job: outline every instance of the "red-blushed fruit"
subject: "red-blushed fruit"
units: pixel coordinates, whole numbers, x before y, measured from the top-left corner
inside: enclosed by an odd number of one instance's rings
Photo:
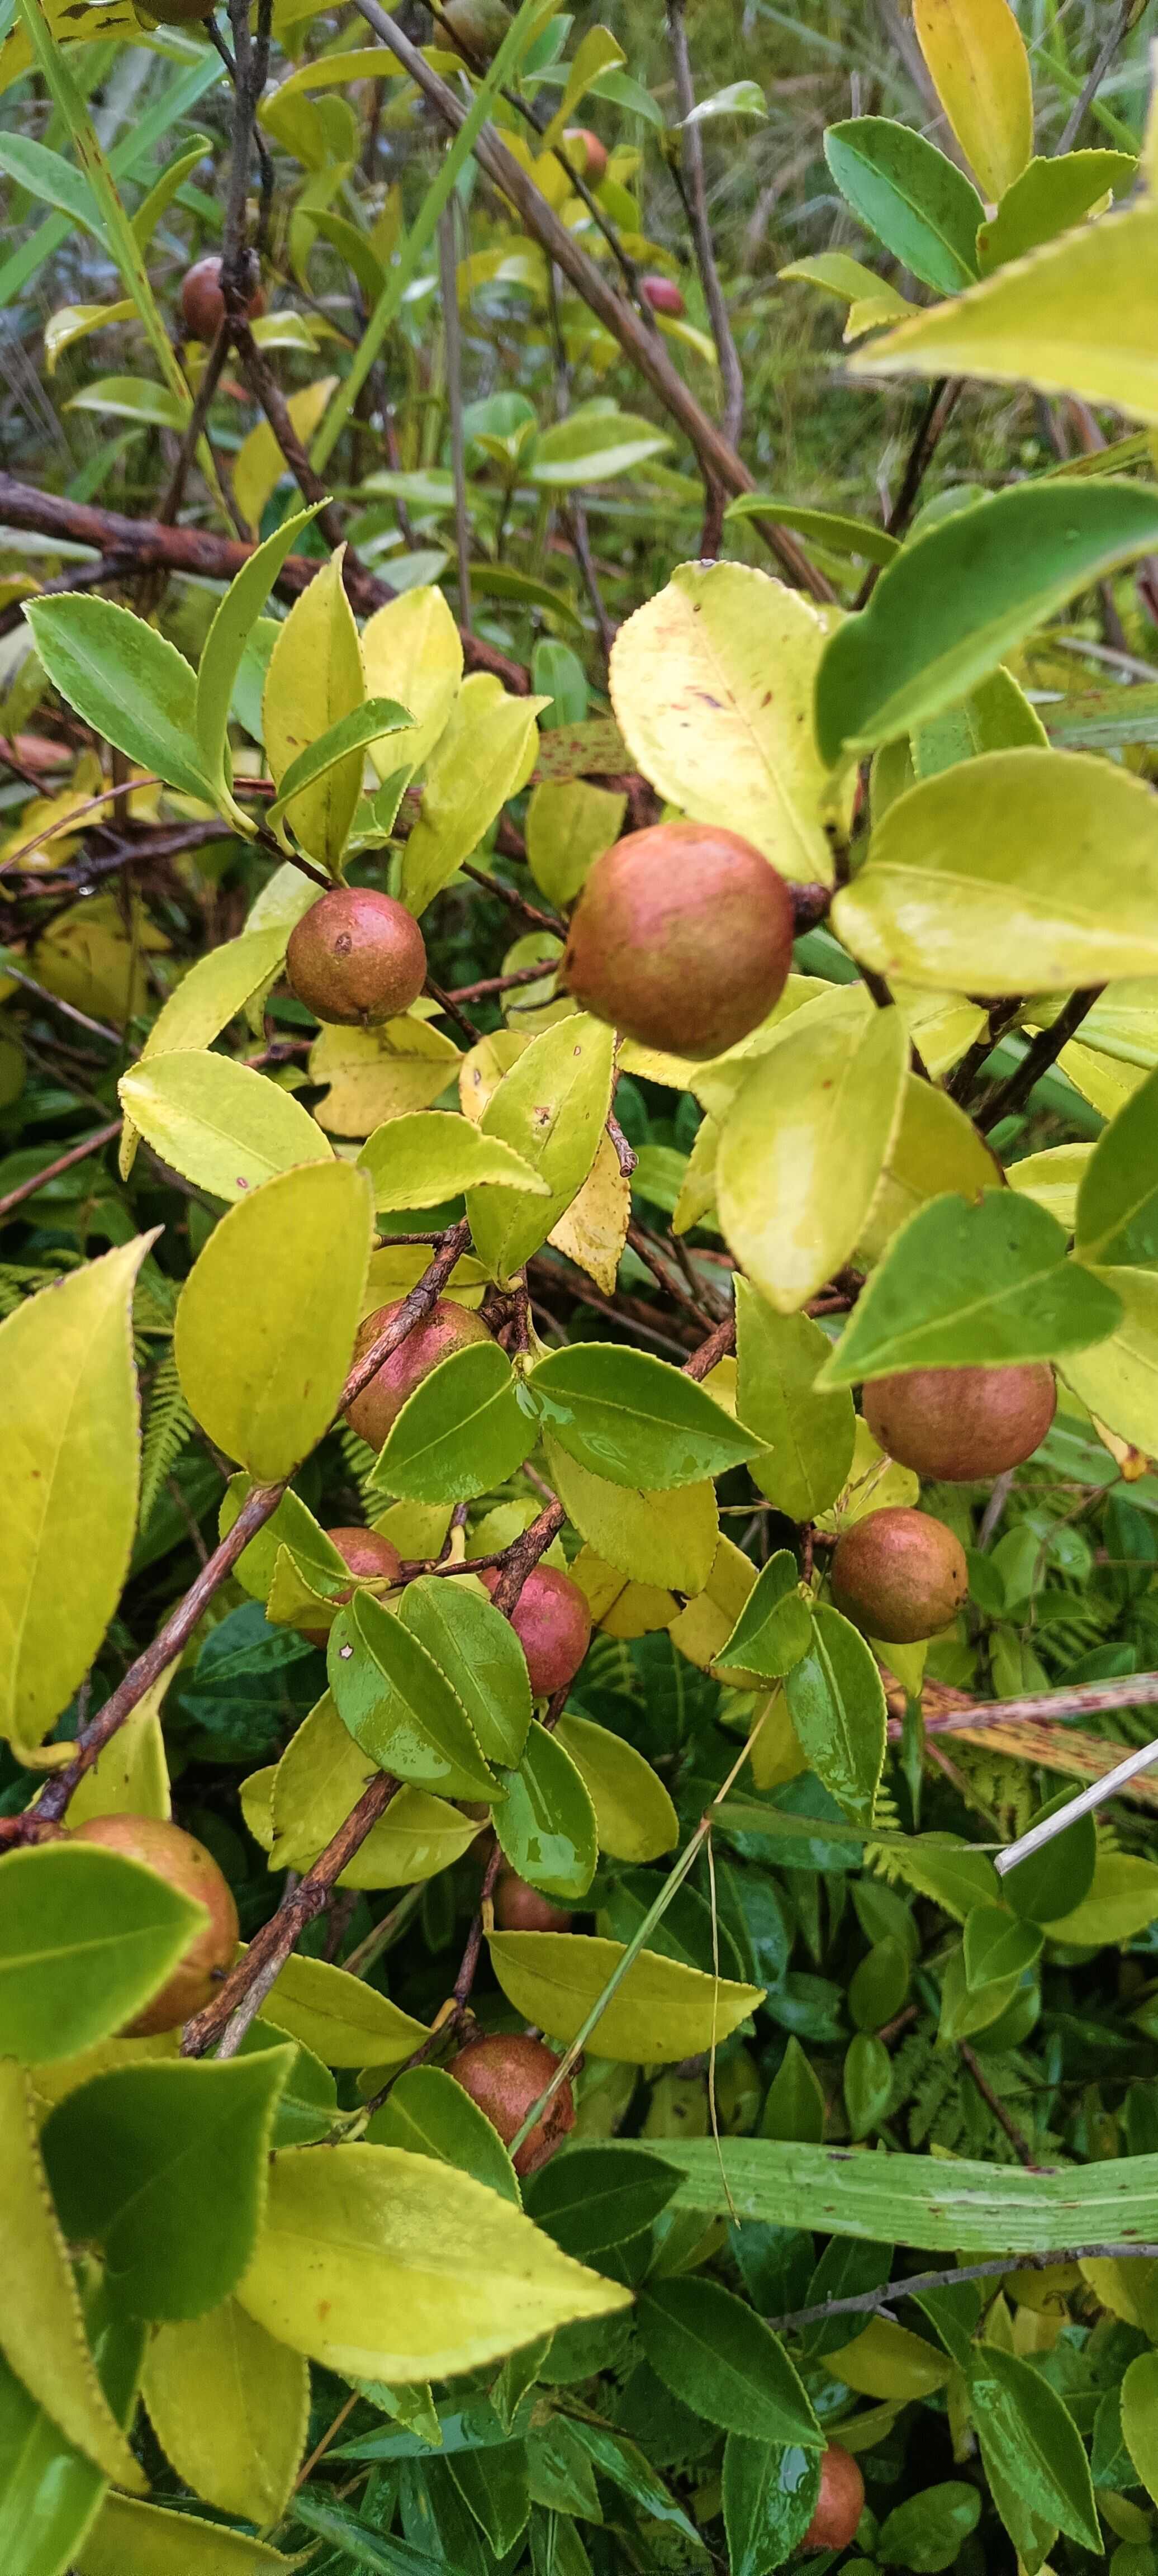
[[[295,995],[324,1024],[371,1027],[406,1012],[423,989],[427,968],[425,945],[419,926],[404,905],[376,889],[337,885],[320,898],[292,929],[287,947],[286,972]]]
[[[820,2491],[814,2515],[800,2547],[808,2551],[846,2549],[854,2540],[864,2507],[865,2495],[863,2476],[854,2457],[838,2443],[828,2443],[822,2456]]]
[[[608,151],[601,138],[590,129],[582,127],[565,129],[564,140],[568,155],[573,165],[577,164],[592,190],[598,188],[606,174],[608,163]]]
[[[381,1448],[400,1410],[418,1385],[441,1362],[468,1345],[493,1339],[481,1317],[450,1299],[439,1298],[425,1322],[412,1331],[383,1363],[365,1389],[346,1407],[346,1417],[354,1431],[376,1451]],[[354,1360],[359,1361],[398,1315],[402,1299],[378,1309],[364,1320],[355,1338]]]
[[[938,1634],[951,1624],[968,1596],[968,1565],[958,1537],[941,1521],[911,1507],[888,1507],[871,1514],[840,1537],[831,1562],[831,1586],[836,1607],[870,1635],[886,1643],[914,1643]]]
[[[162,1989],[124,2030],[123,2036],[144,2037],[177,2028],[214,1999],[222,1979],[234,1963],[239,1937],[238,1914],[233,1894],[216,1861],[198,1840],[170,1822],[128,1814],[112,1814],[89,1819],[70,1838],[98,1845],[153,1869],[171,1888],[205,1906],[209,1918]]]
[[[367,1528],[355,1526],[332,1528],[326,1534],[354,1576],[392,1585],[401,1580],[402,1561],[398,1551],[385,1536]],[[327,1630],[304,1630],[307,1639],[323,1651],[327,1648],[328,1634]],[[340,1606],[350,1600],[354,1587],[350,1585],[335,1597]]]
[[[791,892],[760,850],[727,829],[687,820],[656,825],[626,836],[594,861],[571,919],[561,979],[580,1006],[638,1042],[677,1055],[702,1059],[719,1055],[759,1026],[779,1000],[791,965],[794,923]]]
[[[225,317],[225,305],[220,281],[222,263],[219,257],[207,256],[190,267],[182,283],[180,299],[183,322],[188,335],[208,345],[212,343]],[[189,19],[207,17],[211,14],[211,7],[179,8],[174,1],[170,9],[152,11],[163,23],[182,23]],[[265,297],[259,283],[255,283],[247,308],[249,318],[255,318],[265,311]]]
[[[449,2063],[447,2071],[478,2105],[508,2148],[530,2110],[557,2071],[559,2060],[542,2042],[523,2035],[491,2034],[468,2043]],[[575,2104],[570,2081],[564,2082],[513,2158],[518,2177],[525,2178],[549,2160],[575,2122]]]
[[[509,1866],[501,1872],[495,1889],[494,1900],[495,1924],[501,1931],[568,1932],[572,1926],[572,1914],[525,1881]]]
[[[528,1575],[511,1616],[511,1624],[522,1645],[534,1697],[549,1697],[569,1684],[579,1670],[590,1642],[592,1617],[585,1595],[571,1578],[553,1568],[539,1565]],[[493,1596],[502,1577],[499,1568],[482,1571],[480,1579]]]
[[[925,1478],[964,1483],[995,1476],[1028,1460],[1048,1433],[1057,1406],[1053,1369],[1044,1362],[1019,1365],[915,1369],[870,1382],[864,1389],[863,1414],[874,1437],[889,1456]]]
[[[639,280],[640,291],[644,299],[654,312],[673,318],[681,318],[686,312],[685,300],[679,286],[673,281],[659,274],[645,274]]]

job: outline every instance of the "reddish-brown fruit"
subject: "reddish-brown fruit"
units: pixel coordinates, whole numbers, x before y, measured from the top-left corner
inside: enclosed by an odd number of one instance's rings
[[[447,1298],[439,1298],[426,1321],[408,1335],[345,1410],[352,1429],[376,1451],[381,1448],[399,1412],[419,1383],[442,1361],[469,1344],[492,1339],[480,1316]],[[361,1324],[355,1342],[354,1359],[359,1361],[399,1314],[401,1299],[376,1310]]]
[[[401,1580],[402,1561],[397,1549],[384,1535],[363,1527],[336,1527],[326,1533],[353,1575],[362,1579],[394,1584]],[[305,1630],[308,1640],[325,1652],[329,1633],[325,1630]],[[354,1588],[352,1584],[335,1597],[339,1605],[349,1601]]]
[[[423,989],[427,968],[425,945],[418,925],[404,905],[378,890],[338,885],[319,898],[291,931],[286,954],[287,977],[297,998],[323,1023],[370,1028],[407,1011]]]
[[[601,138],[589,128],[568,128],[563,135],[569,158],[573,164],[577,161],[582,174],[593,189],[598,187],[606,174],[608,163],[608,151]],[[582,147],[582,154],[575,148]]]
[[[677,284],[664,276],[656,274],[646,274],[639,279],[640,291],[644,299],[655,313],[679,319],[686,313],[685,299]]]
[[[941,1521],[910,1507],[891,1507],[874,1512],[841,1536],[831,1562],[831,1585],[836,1606],[871,1636],[887,1643],[913,1643],[934,1636],[950,1625],[968,1596],[968,1569],[964,1551],[954,1533]]]
[[[570,1577],[550,1567],[539,1565],[527,1577],[510,1618],[525,1653],[533,1696],[548,1697],[569,1684],[579,1670],[590,1642],[592,1619],[585,1595]],[[493,1596],[501,1579],[500,1568],[483,1571],[480,1578]]]
[[[222,263],[219,257],[207,256],[189,268],[182,284],[180,300],[183,323],[188,335],[208,345],[213,342],[225,317],[225,305],[220,281]],[[165,10],[152,12],[164,23],[178,23],[210,16],[211,7],[183,8],[173,0]],[[259,283],[255,285],[246,310],[252,320],[265,311],[265,298]]]
[[[498,1879],[494,1897],[494,1921],[501,1931],[568,1932],[572,1925],[572,1914],[522,1879],[512,1868],[505,1868]]]
[[[728,829],[687,821],[656,825],[628,835],[598,858],[587,876],[571,922],[562,973],[564,983],[581,1006],[643,1045],[692,1058],[713,1058],[743,1038],[770,1013],[783,989],[792,961],[793,906],[785,881],[755,847]]]
[[[505,2145],[509,2146],[528,2112],[556,2073],[559,2060],[542,2042],[523,2035],[492,2034],[469,2043],[451,2061],[447,2070],[486,2115]],[[575,2122],[575,2103],[570,2082],[566,2080],[513,2158],[516,2173],[523,2179],[550,2159]]]
[[[96,1844],[153,1869],[173,1889],[205,1906],[210,1920],[193,1941],[164,1987],[125,2029],[124,2036],[147,2037],[179,2026],[214,1999],[221,1980],[233,1965],[239,1937],[238,1914],[233,1894],[216,1861],[199,1841],[171,1822],[127,1814],[111,1814],[90,1819],[76,1829],[73,1839]]]
[[[854,2541],[864,2507],[865,2494],[863,2477],[856,2459],[838,2443],[829,2443],[822,2456],[820,2489],[816,2509],[801,2546],[805,2551],[844,2550]]]
[[[1020,1365],[917,1369],[881,1378],[865,1386],[863,1416],[878,1443],[892,1458],[926,1478],[962,1483],[995,1476],[1028,1460],[1046,1436],[1056,1410],[1056,1388],[1052,1368],[1044,1362]]]

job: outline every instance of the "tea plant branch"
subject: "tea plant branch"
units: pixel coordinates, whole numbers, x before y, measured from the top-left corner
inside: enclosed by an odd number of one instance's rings
[[[471,611],[469,532],[466,485],[462,353],[462,339],[458,301],[456,231],[456,196],[452,193],[440,217],[438,230],[445,355],[446,390],[450,429],[456,551],[460,610],[465,621],[469,622]]]
[[[68,1150],[51,1163],[0,1197],[0,1221],[4,1219],[47,1184],[90,1157],[119,1136],[123,1122],[118,1118]]]
[[[695,115],[696,99],[684,14],[684,0],[667,0],[668,31],[682,130],[681,139],[686,200],[695,254],[719,363],[722,395],[721,428],[733,449],[738,449],[743,423],[745,396],[744,380],[717,265],[707,207],[703,146],[699,124],[687,121]],[[721,541],[724,491],[715,475],[708,487],[708,509],[701,540],[701,556],[717,556]]]
[[[1028,2172],[1041,2171],[1034,2161],[1030,2145],[1006,2106],[989,2082],[974,2051],[964,2039],[957,2043],[959,2055],[979,2093],[1011,2144],[1019,2161]]]
[[[1064,155],[1072,149],[1088,110],[1092,104],[1122,42],[1139,14],[1136,0],[1123,0],[1116,19],[1110,26],[1090,72],[1075,101],[1055,149],[1056,155]]]
[[[1065,1045],[1084,1021],[1098,999],[1103,988],[1097,986],[1074,992],[1049,1027],[1040,1030],[1028,1048],[1022,1062],[1005,1081],[990,1089],[973,1113],[974,1123],[984,1132],[1024,1105],[1038,1080],[1053,1066]]]
[[[836,2298],[765,2320],[776,2332],[789,2332],[844,2315],[870,2315],[885,2312],[904,2299],[978,2280],[995,2279],[1026,2270],[1043,2270],[1089,2260],[1158,2259],[1158,2244],[1131,2242],[1088,2244],[1070,2249],[988,2258],[977,2263],[923,2272],[886,2283],[878,2289]]]

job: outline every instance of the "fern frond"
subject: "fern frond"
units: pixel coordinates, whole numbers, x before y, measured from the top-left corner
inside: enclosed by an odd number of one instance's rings
[[[192,1417],[182,1392],[173,1353],[169,1350],[158,1363],[153,1378],[143,1442],[139,1518],[141,1528],[147,1525],[163,1483],[169,1475],[192,1430]]]
[[[378,1454],[365,1443],[348,1424],[343,1424],[337,1435],[344,1463],[351,1478],[356,1485],[366,1510],[381,1509],[384,1498],[378,1490],[371,1492],[369,1479]]]

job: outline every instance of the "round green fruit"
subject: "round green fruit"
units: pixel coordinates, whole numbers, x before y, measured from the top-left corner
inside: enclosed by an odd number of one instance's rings
[[[478,1315],[448,1298],[439,1298],[425,1322],[410,1332],[346,1408],[346,1417],[354,1431],[376,1451],[381,1448],[398,1414],[417,1386],[446,1358],[471,1344],[492,1339],[487,1327]],[[361,1360],[399,1314],[403,1301],[399,1300],[377,1309],[362,1322],[355,1340],[354,1362]]]
[[[287,976],[295,996],[324,1024],[373,1027],[407,1011],[424,987],[427,966],[425,946],[419,926],[403,904],[375,889],[337,885],[318,900],[295,926],[289,937],[286,961]]]
[[[862,1413],[874,1437],[889,1456],[926,1479],[967,1483],[1001,1474],[1027,1460],[1046,1437],[1056,1410],[1056,1388],[1052,1368],[1043,1362],[1020,1365],[916,1369],[869,1382],[864,1391]]]
[[[493,2034],[468,2043],[449,2064],[447,2070],[482,2110],[508,2148],[527,2114],[558,2070],[558,2059],[542,2042],[523,2035]],[[574,2124],[575,2104],[569,2080],[562,2085],[513,2158],[514,2169],[523,2179],[548,2161]]]
[[[76,1829],[72,1839],[97,1845],[149,1867],[173,1889],[204,1907],[209,1919],[160,1991],[125,2029],[124,2036],[145,2038],[180,2026],[214,1999],[220,1984],[234,1964],[239,1936],[238,1914],[233,1894],[217,1862],[198,1840],[170,1822],[128,1814],[111,1814],[90,1819]]]
[[[625,837],[599,857],[588,874],[571,922],[560,979],[582,1007],[642,1045],[701,1060],[719,1055],[758,1027],[779,1000],[790,968],[794,925],[792,899],[785,882],[760,851],[731,831],[686,820],[653,826]]]
[[[964,1551],[954,1533],[941,1521],[910,1507],[892,1507],[873,1512],[840,1537],[831,1564],[831,1585],[835,1605],[869,1635],[885,1643],[915,1643],[937,1635],[951,1624],[968,1596],[968,1569]]]

